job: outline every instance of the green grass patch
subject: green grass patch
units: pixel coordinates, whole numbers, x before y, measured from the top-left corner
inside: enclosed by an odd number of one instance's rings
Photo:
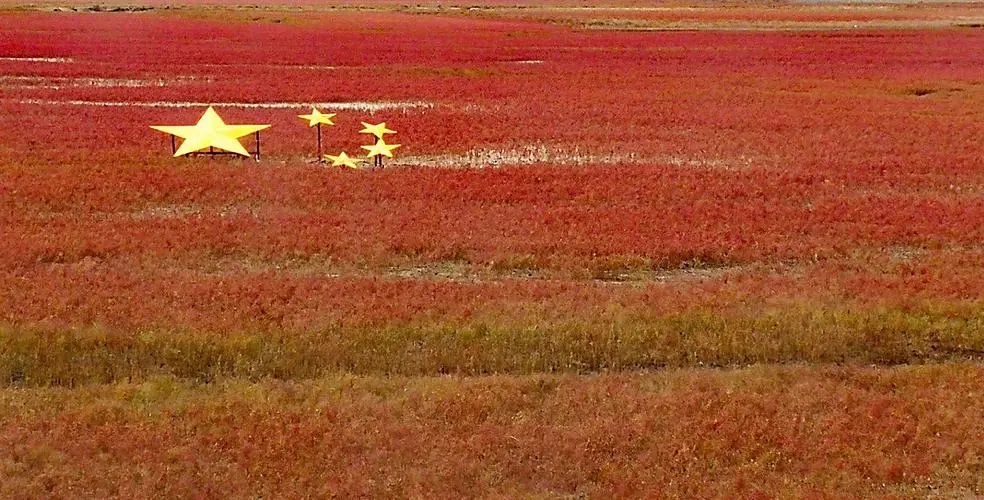
[[[142,379],[164,375],[207,382],[222,377],[305,379],[333,373],[419,375],[450,374],[472,375],[497,373],[516,374],[605,371],[662,367],[721,366],[797,362],[897,364],[937,360],[977,358],[984,353],[984,318],[975,307],[925,307],[921,309],[812,309],[805,305],[751,313],[725,313],[697,310],[659,316],[631,313],[594,319],[534,321],[471,319],[455,323],[413,322],[384,325],[338,325],[308,332],[259,332],[219,333],[162,330],[122,331],[97,327],[52,329],[11,326],[0,329],[0,383],[9,386],[66,386]]]

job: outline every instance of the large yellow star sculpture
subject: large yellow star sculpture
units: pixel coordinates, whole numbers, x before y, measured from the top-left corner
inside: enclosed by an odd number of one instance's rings
[[[370,158],[380,155],[390,158],[394,157],[391,151],[401,146],[400,144],[386,144],[381,137],[373,146],[360,146],[368,151],[367,157]]]
[[[346,152],[341,152],[338,156],[329,155],[325,155],[325,159],[332,161],[331,166],[345,166],[354,169],[358,167],[354,160],[348,156]]]
[[[372,134],[379,139],[383,139],[384,134],[392,134],[397,132],[386,128],[386,123],[384,122],[375,125],[364,122],[360,123],[365,127],[359,133],[365,133]]]
[[[239,142],[239,138],[270,127],[270,124],[256,125],[227,125],[211,106],[210,106],[194,126],[151,126],[150,128],[184,139],[181,145],[174,153],[174,157],[180,156],[212,147],[245,156],[251,155]]]
[[[305,115],[298,115],[300,118],[308,120],[310,128],[320,124],[331,125],[335,124],[330,120],[337,115],[333,113],[324,114],[312,106],[312,113]]]

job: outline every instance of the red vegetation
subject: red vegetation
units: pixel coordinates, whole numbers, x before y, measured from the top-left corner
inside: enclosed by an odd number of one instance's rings
[[[942,247],[973,244],[982,239],[984,208],[975,194],[941,197],[935,186],[893,186],[887,189],[832,182],[821,173],[754,170],[733,172],[651,165],[594,167],[544,166],[498,170],[425,170],[395,169],[368,176],[350,172],[327,172],[310,167],[275,168],[194,162],[172,167],[55,167],[32,171],[25,168],[0,173],[11,188],[1,201],[7,233],[19,243],[0,249],[3,261],[18,268],[51,262],[72,262],[88,257],[109,259],[130,255],[233,254],[269,258],[327,257],[345,262],[392,265],[408,258],[425,261],[460,261],[482,264],[523,256],[534,267],[572,267],[601,256],[630,256],[647,259],[656,267],[676,267],[686,263],[723,264],[839,256],[856,248],[892,245]],[[878,185],[877,174],[866,181]]]
[[[969,29],[809,32],[626,32],[579,30],[614,13],[512,9],[416,15],[379,11],[186,8],[139,13],[0,12],[0,385],[0,440],[0,495],[177,496],[311,492],[345,496],[618,495],[911,495],[980,493],[979,364],[919,368],[758,368],[750,371],[591,375],[584,372],[788,362],[889,364],[980,359],[982,352],[984,137],[984,31]],[[263,136],[264,161],[170,158],[168,139],[147,125],[192,123],[204,108],[194,103],[215,103],[227,122],[273,123]],[[339,115],[325,134],[326,151],[360,152],[359,121],[386,121],[403,147],[383,171],[331,170],[312,162],[314,132],[297,118],[314,102]],[[615,11],[623,22],[846,22],[854,14],[744,8],[682,13]],[[939,20],[931,7],[869,15],[867,21]],[[426,375],[504,373],[489,379],[426,379]],[[416,379],[351,378],[352,374],[403,374]],[[942,6],[940,20],[975,9]]]
[[[71,58],[67,63],[0,61],[3,74],[42,80],[6,80],[0,122],[4,129],[2,182],[5,231],[20,244],[2,249],[4,262],[18,264],[134,254],[203,251],[267,256],[320,254],[345,261],[384,262],[403,257],[480,262],[530,256],[538,265],[561,266],[598,256],[631,255],[672,267],[688,261],[723,263],[825,257],[868,246],[905,245],[937,247],[973,244],[981,239],[980,169],[978,140],[984,131],[978,108],[984,39],[977,31],[818,34],[766,33],[578,33],[531,23],[391,14],[340,13],[258,20],[180,20],[156,14],[120,16],[9,13],[0,52],[13,56]],[[365,176],[324,173],[299,161],[312,148],[311,132],[294,116],[306,102],[415,101],[434,106],[376,113],[399,130],[407,164],[479,151],[530,151],[531,162],[623,164],[598,168],[542,167],[501,171],[401,171]],[[274,123],[264,139],[268,162],[254,167],[168,159],[166,138],[145,128],[148,124],[192,122],[201,109],[22,104],[24,100],[127,103],[133,101],[297,102],[295,109],[224,109],[227,119]],[[358,121],[371,118],[365,112],[341,111],[325,148],[358,150]],[[40,141],[37,130],[58,130]],[[115,80],[93,85],[93,77]]]

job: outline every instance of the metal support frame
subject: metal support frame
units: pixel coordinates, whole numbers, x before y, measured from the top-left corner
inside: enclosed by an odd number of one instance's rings
[[[211,157],[228,155],[241,156],[241,155],[232,152],[217,150],[210,146],[208,151],[198,151],[190,153],[186,156],[207,156]],[[258,130],[254,134],[255,150],[252,154],[255,161],[259,161],[261,148],[260,143],[260,134]],[[170,134],[172,153],[173,154],[177,151],[176,140],[176,135]]]
[[[383,166],[383,155],[379,155],[377,154],[376,156],[372,157],[373,163],[373,167],[377,167],[382,168]],[[379,140],[381,139],[377,139],[377,141]],[[372,146],[372,144],[369,145]]]

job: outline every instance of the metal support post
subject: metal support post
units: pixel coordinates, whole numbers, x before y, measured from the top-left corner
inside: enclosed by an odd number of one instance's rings
[[[254,135],[255,139],[255,160],[258,161],[260,160],[260,136],[259,131],[256,131]]]

